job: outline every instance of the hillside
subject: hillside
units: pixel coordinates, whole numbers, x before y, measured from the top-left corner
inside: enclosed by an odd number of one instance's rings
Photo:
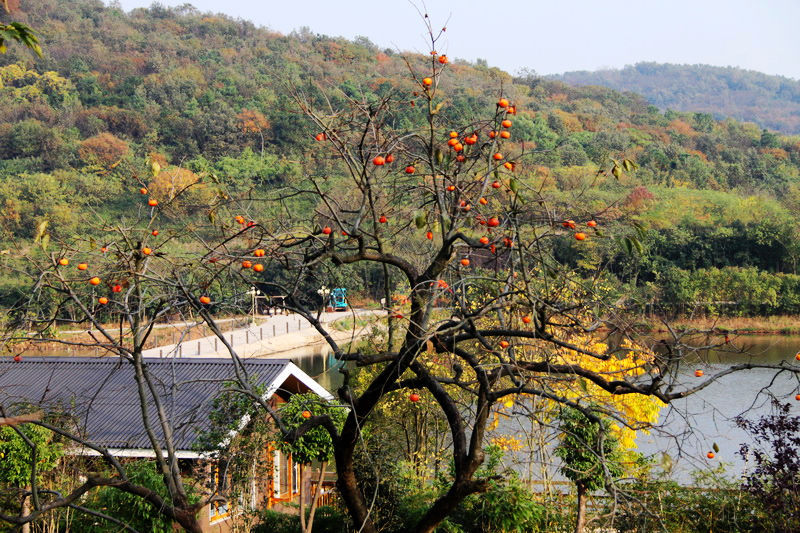
[[[370,101],[390,95],[399,103],[391,117],[395,124],[414,129],[423,119],[410,103],[414,97],[403,57],[365,41],[353,42],[304,32],[282,35],[246,22],[183,7],[138,9],[128,13],[95,0],[27,2],[19,18],[36,29],[42,37],[44,59],[14,45],[0,59],[0,215],[3,246],[33,238],[37,223],[48,220],[54,238],[65,238],[78,230],[92,232],[84,223],[87,210],[109,218],[121,216],[139,201],[137,176],[147,175],[147,161],[158,161],[181,184],[198,182],[196,206],[219,185],[229,193],[261,193],[321,171],[337,177],[327,161],[314,155],[316,128],[305,119],[292,95],[299,91],[317,98],[321,86],[333,99],[358,96]],[[557,80],[519,79],[484,65],[457,62],[449,66],[438,89],[445,99],[442,116],[471,119],[495,104],[500,83],[518,107],[513,138],[538,149],[515,169],[520,181],[550,192],[562,210],[577,209],[565,199],[577,191],[586,191],[582,214],[602,214],[604,224],[626,227],[635,222],[647,226],[642,257],[633,260],[613,240],[599,241],[580,252],[566,246],[552,252],[579,267],[604,261],[612,267],[619,289],[647,300],[674,303],[731,298],[724,292],[740,293],[744,282],[755,305],[768,299],[770,307],[747,312],[800,312],[800,290],[780,284],[793,283],[800,255],[795,212],[800,206],[800,138],[769,133],[754,125],[730,119],[718,122],[708,113],[661,111],[640,96],[599,87],[573,87]],[[640,169],[619,179],[596,179],[597,168],[611,159],[631,158]],[[26,287],[9,269],[0,276],[0,302],[6,302]],[[359,273],[349,280],[352,290],[367,289],[370,281]],[[783,297],[762,297],[756,287],[779,288]],[[160,192],[174,185],[153,181],[148,188]],[[747,278],[733,285],[733,269]],[[409,55],[412,67],[425,58]],[[796,94],[790,83],[782,94]],[[299,204],[293,208],[311,210],[314,206]],[[711,286],[718,294],[707,298]]]
[[[622,91],[630,91],[643,95],[649,102],[663,110],[689,111],[711,113],[717,118],[728,117],[756,123],[762,127],[790,134],[800,134],[800,81],[780,76],[773,76],[754,71],[730,67],[718,67],[706,65],[681,65],[644,62],[621,69],[567,72],[552,78],[574,85],[598,85]]]

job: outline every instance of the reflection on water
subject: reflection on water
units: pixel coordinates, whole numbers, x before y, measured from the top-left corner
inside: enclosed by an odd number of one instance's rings
[[[343,384],[343,376],[338,369],[342,367],[342,363],[335,359],[329,347],[325,345],[312,352],[302,355],[293,356],[289,358],[292,362],[326,389],[335,395],[336,389]]]

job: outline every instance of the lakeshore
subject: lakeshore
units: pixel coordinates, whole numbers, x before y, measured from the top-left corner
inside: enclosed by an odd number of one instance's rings
[[[688,330],[714,331],[723,334],[748,335],[800,335],[800,316],[786,315],[776,315],[772,316],[738,317],[691,317],[677,318],[667,321],[674,330]],[[663,321],[654,317],[638,322],[637,326],[644,327],[652,332],[663,333],[668,331]]]

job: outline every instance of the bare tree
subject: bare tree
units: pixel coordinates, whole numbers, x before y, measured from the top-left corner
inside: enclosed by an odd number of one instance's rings
[[[76,485],[68,494],[47,493],[33,482],[22,500],[32,500],[30,512],[0,515],[0,519],[13,524],[26,524],[61,506],[85,511],[78,504],[80,497],[97,487],[109,486],[149,501],[153,510],[189,531],[201,531],[196,513],[210,502],[225,500],[215,490],[196,501],[190,499],[175,442],[176,423],[164,394],[164,383],[152,375],[143,352],[157,343],[168,344],[163,336],[155,337],[166,320],[172,325],[170,338],[179,340],[191,334],[201,314],[210,320],[206,327],[218,335],[222,346],[229,345],[219,327],[205,310],[212,304],[208,294],[223,293],[242,279],[239,271],[230,269],[231,258],[221,258],[227,240],[216,236],[225,231],[229,239],[252,228],[237,224],[235,229],[208,224],[204,227],[187,224],[162,234],[155,228],[176,216],[186,216],[186,205],[180,202],[180,212],[171,210],[191,192],[189,186],[161,204],[154,198],[143,196],[144,206],[128,220],[103,221],[91,226],[92,237],[79,236],[53,244],[45,224],[40,224],[33,251],[20,246],[16,263],[19,275],[31,275],[34,290],[8,313],[3,345],[17,351],[17,359],[40,344],[58,345],[80,353],[119,358],[120,363],[134,369],[142,425],[169,497],[168,501],[149,488],[130,482],[124,462],[84,433],[80,419],[58,424],[47,417],[5,413],[6,409],[22,408],[26,406],[3,406],[3,421],[32,423],[51,430],[71,446],[95,451],[110,472],[106,475],[85,472],[85,481]],[[246,371],[237,358],[232,378],[247,382]],[[87,328],[83,334],[59,332],[59,328],[70,325]],[[77,398],[78,404],[89,406],[94,398]],[[239,311],[235,297],[228,302]],[[226,303],[215,305],[222,312]],[[159,171],[154,167],[154,180]]]

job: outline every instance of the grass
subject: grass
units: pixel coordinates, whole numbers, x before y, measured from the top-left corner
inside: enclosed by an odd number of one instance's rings
[[[343,318],[334,322],[332,325],[333,329],[340,331],[351,331],[354,329],[359,330],[367,326],[374,321],[374,319],[360,318],[355,318],[355,326],[353,316],[348,318]]]
[[[705,330],[714,329],[727,332],[742,334],[771,334],[800,335],[800,316],[777,315],[762,317],[705,317],[677,318],[669,322],[672,327],[680,329],[698,329]],[[656,319],[649,319],[646,323],[655,331],[664,331],[664,325]]]
[[[213,335],[212,329],[205,324],[185,325],[171,327],[167,325],[153,330],[144,347],[146,349],[174,343],[181,339],[185,342]],[[69,346],[56,341],[50,342],[30,342],[20,343],[16,348],[29,355],[101,355],[105,350],[99,347],[77,346]],[[56,337],[69,342],[81,342],[92,344],[96,343],[88,332],[89,324],[85,323],[85,329],[79,330],[76,324],[60,325],[55,329]],[[249,324],[250,316],[240,316],[231,316],[219,317],[222,321],[217,324],[222,333],[244,327]],[[104,326],[115,338],[119,338],[120,333],[118,324],[104,324]],[[123,328],[123,339],[130,341],[130,331]],[[94,336],[98,339],[102,339],[99,333],[94,329]]]

